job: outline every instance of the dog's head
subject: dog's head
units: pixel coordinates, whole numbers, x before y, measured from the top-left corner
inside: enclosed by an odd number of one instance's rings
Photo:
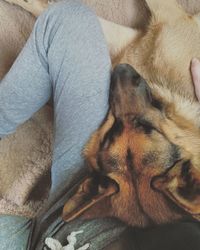
[[[190,212],[195,218],[199,213],[200,201],[199,196],[200,188],[199,175],[200,153],[200,105],[194,102],[194,93],[189,68],[191,57],[200,55],[200,48],[188,44],[188,36],[194,38],[193,42],[198,40],[198,46],[200,38],[199,25],[194,18],[188,15],[172,0],[167,1],[153,0],[147,0],[148,7],[151,13],[151,19],[147,30],[144,34],[137,37],[134,45],[129,45],[127,50],[121,50],[117,61],[127,62],[132,65],[136,65],[137,70],[145,77],[146,81],[129,65],[125,64],[117,66],[112,73],[109,102],[109,110],[101,126],[92,136],[85,148],[84,153],[85,158],[91,171],[91,176],[83,181],[76,193],[65,205],[63,213],[63,218],[68,221],[80,215],[86,218],[109,216],[114,216],[132,225],[146,225],[150,223],[163,223],[178,219]],[[185,46],[179,47],[184,41],[186,42]],[[184,23],[186,28],[183,33]]]
[[[186,125],[184,126],[183,120],[174,115],[174,107],[156,94],[156,90],[151,90],[145,80],[129,65],[123,64],[116,67],[113,72],[110,86],[109,109],[108,114],[100,127],[93,135],[86,146],[84,152],[85,158],[91,170],[91,176],[85,179],[74,196],[66,203],[63,214],[64,219],[69,220],[79,215],[83,214],[85,218],[105,216],[114,216],[119,218],[124,221],[133,225],[146,225],[153,222],[158,223],[168,222],[172,220],[179,219],[184,214],[170,199],[187,211],[194,209],[197,202],[199,206],[198,194],[200,186],[198,180],[198,170],[193,171],[193,153],[189,152],[180,138],[188,132],[190,136],[195,135],[190,133],[191,127],[187,131],[188,121],[185,120]],[[174,180],[175,172],[179,173],[176,181]],[[194,198],[190,195],[194,190]],[[187,171],[184,167],[187,162]],[[192,177],[185,176],[190,173]],[[166,183],[162,186],[160,183]],[[171,199],[166,198],[166,195]]]

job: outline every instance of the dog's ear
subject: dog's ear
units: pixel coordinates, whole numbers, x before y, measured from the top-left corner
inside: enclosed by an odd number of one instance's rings
[[[78,188],[69,200],[65,204],[62,215],[63,220],[67,222],[71,221],[78,217],[86,219],[90,219],[94,218],[110,216],[111,214],[111,205],[109,204],[110,200],[109,197],[118,192],[118,185],[113,180],[108,177],[104,176],[105,177],[96,176],[98,177],[89,177],[84,179],[80,184]]]
[[[124,48],[138,38],[141,32],[137,30],[114,23],[101,18],[99,18],[100,23],[108,46],[111,57],[112,58],[114,58],[122,52]]]
[[[154,188],[161,191],[177,204],[180,207],[190,214],[195,217],[195,216],[200,215],[200,169],[194,167],[189,160],[187,161],[181,161],[177,163],[174,167],[161,176],[156,177],[152,180],[152,184]]]
[[[158,0],[145,0],[148,8],[149,9],[152,16],[152,17],[156,19],[156,21],[164,22],[165,21],[170,22],[170,20],[173,20],[185,14],[186,14],[182,8],[177,2],[176,0],[168,0],[164,1]]]

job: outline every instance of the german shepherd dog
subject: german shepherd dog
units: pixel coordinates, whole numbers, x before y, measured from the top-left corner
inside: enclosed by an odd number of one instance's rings
[[[197,17],[186,14],[174,0],[163,1],[155,0],[147,0],[147,5],[151,13],[151,19],[145,33],[135,32],[121,34],[123,40],[114,57],[113,64],[116,65],[113,71],[111,79],[108,113],[98,130],[92,136],[84,150],[84,155],[94,177],[87,178],[81,185],[78,191],[66,204],[63,211],[63,219],[70,220],[81,214],[86,218],[105,216],[114,216],[131,225],[143,227],[153,223],[167,223],[182,218],[188,214],[198,218],[200,211],[200,170],[199,166],[200,156],[200,105],[196,101],[190,73],[190,62],[193,57],[200,57],[200,24]]]
[[[123,27],[100,19],[110,50],[114,67],[111,79],[109,101],[109,110],[102,124],[91,137],[83,152],[86,161],[90,170],[91,175],[84,179],[75,193],[67,202],[63,210],[63,219],[69,221],[79,216],[85,218],[104,217],[109,216],[116,217],[130,225],[144,227],[152,223],[157,224],[166,223],[189,216],[199,219],[200,209],[200,106],[196,99],[190,73],[190,62],[193,57],[200,57],[200,22],[197,16],[192,16],[188,14],[173,0],[162,1],[158,0],[146,0],[146,5],[151,15],[149,22],[144,32]],[[28,10],[34,13],[35,9],[30,3]],[[18,0],[16,2],[26,8],[25,2]]]

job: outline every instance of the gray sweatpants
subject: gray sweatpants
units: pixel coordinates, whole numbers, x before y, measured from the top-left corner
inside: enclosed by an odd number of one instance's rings
[[[53,96],[54,112],[54,146],[53,161],[51,173],[52,179],[52,186],[50,194],[50,204],[54,204],[53,215],[49,214],[37,219],[36,229],[33,233],[33,222],[26,218],[15,216],[0,216],[0,249],[18,250],[27,249],[28,239],[32,233],[36,243],[33,249],[41,249],[44,238],[51,235],[60,239],[66,239],[67,234],[73,230],[84,228],[84,234],[79,236],[80,244],[91,241],[91,250],[99,250],[123,230],[123,226],[110,220],[98,220],[87,222],[79,221],[64,225],[59,217],[62,201],[55,202],[60,195],[64,186],[71,181],[82,167],[81,149],[91,134],[98,126],[102,120],[107,110],[107,99],[111,65],[109,56],[102,32],[96,16],[86,7],[76,0],[69,0],[52,6],[38,18],[30,38],[9,72],[0,83],[0,138],[15,131],[16,127],[28,119]],[[39,233],[39,239],[34,235]]]

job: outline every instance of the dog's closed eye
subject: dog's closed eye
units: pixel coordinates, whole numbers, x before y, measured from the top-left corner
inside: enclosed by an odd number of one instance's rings
[[[135,117],[137,118],[133,119],[132,123],[133,122],[134,129],[135,128],[140,130],[146,134],[151,134],[154,129],[155,129],[152,123],[148,121],[141,117]]]
[[[160,111],[164,110],[163,109],[163,103],[157,99],[152,99],[151,105],[155,108],[159,110]]]

